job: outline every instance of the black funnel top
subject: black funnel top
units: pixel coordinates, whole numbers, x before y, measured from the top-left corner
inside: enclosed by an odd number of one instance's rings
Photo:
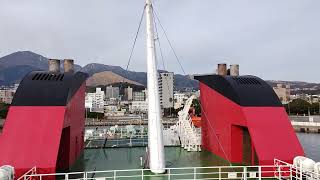
[[[43,71],[33,71],[26,75],[21,82],[15,94],[12,102],[12,106],[65,106],[71,99],[83,83],[84,83],[88,76],[87,74],[82,72],[72,73],[55,73]]]
[[[243,76],[231,76],[209,75],[205,75],[203,76],[198,76],[194,77],[202,83],[208,86],[222,95],[236,103],[242,106],[249,106],[253,107],[257,106],[260,107],[264,106],[269,107],[279,107],[283,106],[279,99],[270,85],[263,80],[257,77],[249,75]]]

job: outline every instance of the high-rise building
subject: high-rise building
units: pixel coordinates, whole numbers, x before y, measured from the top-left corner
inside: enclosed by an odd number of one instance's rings
[[[174,91],[174,84],[173,86],[174,80],[174,74],[171,72],[163,72],[159,74],[158,83],[159,81],[159,86],[160,104],[162,109],[171,108],[172,108],[174,104],[174,100],[173,93],[174,95],[173,89]]]
[[[96,92],[94,93],[88,93],[87,92],[85,101],[86,107],[86,108],[90,108],[90,111],[93,112],[104,112],[104,105],[105,105],[104,101],[105,95],[104,91],[101,90],[101,88],[96,88]]]
[[[119,87],[107,86],[106,89],[106,99],[115,98],[119,98]]]

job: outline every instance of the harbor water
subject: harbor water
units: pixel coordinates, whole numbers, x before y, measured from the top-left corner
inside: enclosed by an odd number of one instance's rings
[[[307,157],[312,159],[317,162],[320,162],[320,134],[312,133],[297,133],[297,135]]]
[[[109,148],[89,148],[85,150],[81,157],[72,168],[71,171],[82,171],[105,170],[133,169],[139,169],[144,167],[142,165],[145,159],[146,147],[123,147],[119,146],[111,149],[109,145]],[[166,167],[189,167],[210,166],[214,166],[229,165],[229,163],[223,159],[214,155],[209,152],[204,150],[200,152],[189,152],[177,146],[175,147],[165,147],[166,161]],[[296,133],[304,149],[306,156],[316,161],[316,162],[320,162],[320,134]]]

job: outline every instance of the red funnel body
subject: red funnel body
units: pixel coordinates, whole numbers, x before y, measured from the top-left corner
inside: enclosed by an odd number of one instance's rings
[[[202,147],[221,157],[228,160],[233,163],[249,164],[254,165],[273,165],[274,158],[280,159],[291,163],[295,156],[304,155],[304,152],[294,131],[284,108],[270,86],[262,80],[253,76],[243,76],[237,77],[213,75],[207,76],[199,76],[195,78],[200,81],[200,85],[202,110],[201,124],[202,130]]]
[[[84,148],[84,118],[85,80],[87,75],[83,73],[78,73],[52,74],[45,72],[32,72],[25,77],[21,83],[15,95],[12,105],[9,110],[2,133],[0,136],[0,165],[9,165],[14,166],[17,178],[36,165],[38,173],[55,173],[57,169],[67,169],[73,164]]]

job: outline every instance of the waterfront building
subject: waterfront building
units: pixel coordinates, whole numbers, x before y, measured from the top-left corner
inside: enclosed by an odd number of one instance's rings
[[[114,105],[106,105],[105,108],[105,113],[108,112],[114,112],[118,110],[118,106]]]
[[[106,89],[106,99],[117,98],[115,99],[119,98],[119,87],[107,86]]]
[[[174,99],[173,95],[174,85],[174,74],[171,72],[163,72],[159,74],[158,83],[159,81],[159,86],[160,104],[162,109],[171,108],[172,108],[174,104],[173,99]]]
[[[276,93],[282,103],[285,104],[289,102],[290,100],[290,85],[277,84],[277,86],[275,87],[273,87],[274,92]]]
[[[133,101],[145,101],[146,97],[145,99],[145,93],[143,92],[133,92]]]
[[[131,101],[132,99],[133,101],[133,90],[130,86],[127,88],[125,88],[125,93],[124,91],[125,95],[125,100]]]
[[[11,104],[13,99],[14,93],[15,95],[16,90],[15,86],[10,86],[12,87],[2,87],[0,90],[0,102],[6,103],[7,104]]]
[[[183,106],[185,102],[188,98],[188,96],[184,93],[175,93],[174,96],[174,109],[178,109],[182,107],[183,107]]]
[[[148,102],[146,101],[132,101],[130,106],[129,107],[131,113],[138,112],[146,113],[148,109]]]
[[[85,105],[86,103],[86,108],[89,108],[90,110],[90,112],[104,112],[104,107],[105,103],[104,101],[105,95],[104,91],[101,90],[101,88],[96,88],[96,92],[94,93],[87,93],[86,96]]]

